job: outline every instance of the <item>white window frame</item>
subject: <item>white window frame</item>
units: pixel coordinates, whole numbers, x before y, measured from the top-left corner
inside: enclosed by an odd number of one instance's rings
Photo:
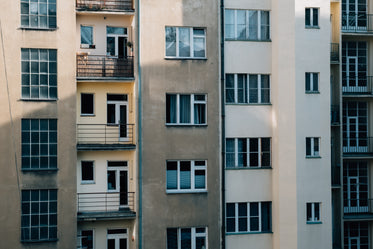
[[[234,204],[235,206],[235,217],[227,216],[225,221],[227,225],[227,218],[234,218],[235,226],[235,231],[227,231],[228,234],[239,233],[266,233],[271,231],[272,229],[272,202],[270,206],[271,212],[271,217],[268,218],[271,225],[270,227],[270,231],[263,231],[262,220],[262,204],[263,202],[243,202],[247,204],[247,212],[246,216],[239,216],[239,204],[241,203],[226,203],[229,204]],[[247,231],[239,231],[239,218],[243,218],[241,217],[246,217],[247,221]],[[250,218],[252,218],[253,217],[257,217],[258,219],[258,230],[255,230],[251,231],[250,228]],[[251,216],[250,213],[250,205],[254,203],[258,203],[258,216]],[[269,202],[264,202],[266,203],[271,203]]]
[[[246,18],[245,23],[246,34],[246,38],[238,38],[239,35],[237,29],[237,22],[238,24],[237,17],[237,11],[243,11],[239,9],[226,9],[224,10],[229,10],[234,12],[234,38],[229,38],[225,37],[225,40],[243,40],[248,41],[252,40],[257,41],[270,41],[271,39],[271,34],[270,29],[271,25],[270,11],[266,10],[243,10],[247,13],[245,14]],[[258,12],[257,19],[257,32],[258,36],[257,39],[250,39],[249,36],[250,28],[249,30],[250,25],[249,18],[249,14],[248,16],[249,11],[254,11]],[[261,33],[261,26],[262,28],[261,18],[262,12],[268,12],[269,18],[269,26],[268,24],[269,31],[269,35],[268,39],[264,38],[262,40]]]
[[[167,99],[167,95],[176,95],[176,122],[174,123],[167,123],[167,119],[166,121],[166,125],[178,125],[197,126],[203,126],[207,125],[207,94],[187,94],[179,93],[175,94],[171,93],[167,93],[166,96]],[[180,120],[180,95],[189,95],[190,97],[190,123],[181,123]],[[199,124],[194,123],[195,118],[194,113],[194,108],[196,104],[203,104],[205,107],[205,112],[204,110],[205,116],[205,123],[197,123]],[[195,100],[195,95],[203,95],[205,98],[205,100]],[[166,108],[166,113],[167,111],[167,106]]]
[[[208,231],[207,227],[184,227],[180,228],[167,228],[170,229],[177,229],[177,248],[180,249],[181,249],[181,229],[191,229],[191,249],[196,249],[196,238],[201,237],[205,238],[206,246],[206,248],[204,249],[208,249]],[[205,230],[205,232],[198,232],[195,230],[199,228],[204,228]],[[168,244],[167,247],[168,249]]]
[[[234,158],[235,160],[234,167],[228,167],[226,164],[226,168],[270,168],[272,167],[271,158],[272,150],[271,152],[272,145],[271,138],[267,137],[263,137],[259,138],[225,138],[227,142],[227,139],[234,139]],[[246,139],[247,141],[247,147],[246,152],[244,156],[246,157],[247,165],[245,166],[238,166],[238,160],[239,156],[238,149],[238,140],[240,139]],[[250,154],[253,153],[250,149],[250,139],[258,139],[258,165],[256,166],[251,166],[250,163]],[[270,143],[270,149],[269,153],[270,157],[270,165],[268,166],[262,166],[262,157],[263,153],[262,148],[262,139],[269,139]],[[226,154],[231,153],[233,152],[227,152],[226,150]]]
[[[120,192],[120,171],[129,171],[129,168],[128,161],[114,160],[109,160],[111,161],[107,161],[107,172],[110,171],[114,171],[115,173],[115,188],[111,189],[108,189],[108,177],[106,177],[107,184],[106,182],[107,189],[107,192],[116,193]],[[109,162],[122,162],[126,164],[125,166],[109,166]],[[127,189],[129,188],[128,184],[129,184],[128,178],[127,180]]]
[[[320,76],[318,72],[306,72],[305,75],[305,92],[308,93],[319,93],[320,80]],[[309,77],[310,83],[309,81],[310,88],[311,89],[307,90],[307,76],[309,76]],[[317,86],[314,85],[314,77],[317,77]]]
[[[80,164],[81,172],[81,184],[94,184],[95,182],[95,161],[91,160],[82,160]],[[93,177],[93,179],[91,180],[83,180],[83,162],[87,162],[92,163]]]
[[[320,16],[320,9],[316,7],[309,7],[305,8],[305,27],[308,28],[319,28]],[[307,22],[306,17],[307,19],[306,14],[306,10],[310,9],[308,10],[310,10],[310,25],[306,25],[306,20]],[[316,9],[317,11],[317,25],[315,25],[313,24],[314,20],[313,18],[314,12]]]
[[[227,102],[226,100],[226,104],[259,104],[257,105],[264,104],[270,104],[271,102],[271,89],[270,85],[271,78],[269,74],[242,74],[245,75],[245,80],[244,89],[246,89],[246,93],[244,102],[239,102],[238,99],[238,75],[243,75],[241,74],[231,74],[229,75],[234,75],[234,102]],[[257,91],[258,101],[256,102],[250,102],[250,97],[249,76],[254,76],[256,75],[257,76],[257,80],[258,86]],[[262,102],[262,90],[266,89],[267,88],[262,88],[262,76],[268,76],[269,78],[269,90],[268,88],[269,96],[269,102]],[[227,101],[227,96],[226,99]]]
[[[118,249],[119,249],[120,238],[121,239],[126,239],[127,244],[127,248],[130,248],[128,247],[129,242],[128,233],[128,228],[111,228],[107,229],[107,235],[106,242],[110,239],[114,239],[115,241],[115,248]],[[109,230],[120,230],[125,230],[125,233],[121,233],[109,234]]]
[[[123,37],[128,39],[128,28],[126,27],[120,26],[106,26],[106,41],[105,41],[107,47],[107,45],[107,38],[110,37],[115,39],[115,55],[110,55],[107,51],[107,56],[114,57],[118,57],[119,51],[119,40],[118,42],[119,37]],[[107,29],[108,27],[113,28],[123,28],[124,30],[124,34],[119,34],[107,33]],[[127,48],[127,44],[124,44],[125,46],[124,50],[125,49]],[[106,46],[106,50],[107,48]]]
[[[92,231],[92,249],[96,248],[95,247],[95,230],[92,228],[93,229],[90,228],[86,229],[81,229],[79,233],[80,235],[79,245],[80,247],[78,248],[85,249],[86,247],[83,248],[83,246],[82,242],[83,236],[82,232],[85,231]]]
[[[84,49],[88,48],[93,49],[95,48],[95,30],[94,25],[85,24],[81,24],[80,27],[80,48],[84,48]],[[92,32],[91,34],[92,42],[91,44],[82,43],[82,27],[87,27],[91,28]]]
[[[311,203],[306,203],[306,219],[307,223],[320,223],[321,221],[321,214],[322,216],[321,207],[321,203],[319,202],[313,202]],[[308,204],[311,204],[311,216],[309,220],[308,213]],[[317,205],[319,209],[319,219],[316,218],[316,216],[315,211]]]
[[[169,58],[188,59],[206,59],[207,50],[206,49],[206,28],[202,27],[180,27],[170,26],[166,26],[166,28],[175,28],[176,30],[176,39],[175,43],[176,49],[176,56],[167,55],[167,49],[165,49],[165,58]],[[179,55],[179,29],[181,28],[185,28],[189,29],[190,55],[189,57],[184,57]],[[204,39],[204,43],[205,55],[202,57],[195,57],[194,54],[194,38],[202,38]],[[202,30],[204,31],[204,35],[194,35],[194,29],[198,30]],[[166,37],[166,32],[165,34],[165,39]]]
[[[168,189],[167,186],[167,178],[166,181],[166,193],[190,193],[203,192],[207,192],[207,160],[167,160],[166,163],[166,179],[167,177],[167,163],[170,162],[176,162],[177,164],[177,178],[176,180],[177,184],[177,188],[175,189]],[[180,184],[180,171],[181,173],[180,166],[180,162],[184,162],[182,161],[186,161],[190,162],[191,168],[190,172],[191,176],[191,180],[190,184],[191,188],[189,189],[181,189]],[[205,188],[195,188],[195,172],[198,170],[204,170],[205,174]],[[195,165],[195,161],[201,162],[205,162],[205,164],[203,165]]]
[[[320,151],[321,141],[320,137],[307,137],[306,140],[306,157],[309,158],[315,157],[318,158],[320,157]],[[310,150],[310,154],[307,154],[307,142],[308,138],[310,141],[310,146],[311,146]],[[315,150],[315,141],[317,141],[318,149],[319,150]]]

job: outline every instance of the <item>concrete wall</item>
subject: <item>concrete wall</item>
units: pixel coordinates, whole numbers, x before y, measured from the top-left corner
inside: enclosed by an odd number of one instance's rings
[[[165,0],[157,1],[146,0],[140,2],[141,13],[140,20],[141,31],[140,38],[142,76],[142,119],[143,126],[142,133],[142,180],[143,188],[142,203],[143,213],[142,248],[166,248],[166,232],[168,227],[196,227],[203,226],[208,228],[208,248],[220,248],[220,205],[219,128],[219,40],[218,29],[219,25],[218,12],[219,3],[215,1],[205,1],[183,0],[169,1]],[[166,162],[170,159],[207,159],[207,193],[175,194],[166,194]],[[197,127],[190,126],[178,127],[171,127],[165,126],[166,118],[166,93],[200,93],[207,94],[207,126]],[[165,26],[206,27],[206,60],[165,60]]]
[[[57,226],[57,242],[38,243],[32,246],[40,248],[49,248],[70,249],[76,247],[76,185],[76,150],[75,146],[76,114],[76,104],[75,95],[76,91],[75,74],[75,46],[71,41],[75,41],[75,1],[57,1],[57,29],[52,31],[24,30],[20,28],[20,1],[3,1],[0,10],[1,28],[4,44],[0,40],[0,45],[4,47],[4,53],[0,48],[0,104],[2,108],[0,115],[0,152],[1,156],[0,167],[3,173],[0,177],[1,200],[0,205],[0,222],[3,228],[0,236],[2,248],[30,248],[31,244],[21,244],[21,217],[20,190],[25,189],[58,189]],[[21,118],[56,118],[58,122],[58,171],[42,172],[21,172]],[[57,49],[58,95],[58,101],[21,101],[21,48],[46,48]],[[6,93],[9,85],[9,95]]]

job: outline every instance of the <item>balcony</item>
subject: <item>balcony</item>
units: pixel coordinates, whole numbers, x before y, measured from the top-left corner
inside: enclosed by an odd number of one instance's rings
[[[331,125],[334,126],[338,126],[340,123],[340,113],[339,106],[337,105],[332,105],[331,108]]]
[[[76,9],[79,11],[101,11],[118,12],[129,11],[133,12],[134,11],[133,2],[132,0],[76,0]]]
[[[337,43],[331,43],[330,58],[331,64],[338,64],[339,62],[339,44]]]
[[[356,14],[355,13],[351,14],[342,14],[342,32],[349,33],[368,33],[373,32],[373,16],[372,14],[360,13]]]
[[[82,151],[91,151],[95,150],[99,151],[112,150],[130,150],[135,149],[134,134],[134,124],[77,124],[77,150]]]
[[[120,219],[136,218],[136,213],[134,209],[135,197],[135,192],[97,192],[95,193],[77,193],[77,200],[78,220],[82,221],[85,220],[97,220]]]
[[[126,57],[120,58],[108,56],[91,55],[83,54],[77,54],[77,62],[76,60],[77,68],[77,72],[76,76],[78,80],[133,80],[134,76],[134,66],[133,57]]]
[[[346,77],[342,79],[342,87],[343,95],[347,96],[350,95],[373,95],[372,81],[373,77],[371,76],[366,76],[364,77]]]
[[[354,138],[344,138],[343,141],[343,150],[344,156],[348,156],[348,154],[351,156],[363,156],[361,157],[368,156],[372,156],[373,154],[373,137],[365,137],[359,138],[361,137],[356,137]]]

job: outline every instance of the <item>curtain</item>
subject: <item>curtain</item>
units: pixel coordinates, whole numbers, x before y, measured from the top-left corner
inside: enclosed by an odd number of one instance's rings
[[[166,122],[169,123],[175,123],[177,122],[176,117],[176,102],[177,96],[175,95],[167,95],[166,98]]]
[[[179,100],[180,106],[180,123],[187,123],[187,124],[191,123],[191,100],[190,102],[191,96],[189,95],[180,95],[180,102]]]
[[[181,161],[180,164],[180,189],[190,189],[191,187],[191,168],[190,161]]]
[[[206,118],[205,109],[205,104],[199,103],[201,104],[194,104],[194,123],[197,124],[204,124],[206,123],[205,116]]]

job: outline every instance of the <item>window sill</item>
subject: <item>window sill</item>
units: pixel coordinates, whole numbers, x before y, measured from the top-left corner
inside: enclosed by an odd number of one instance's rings
[[[95,184],[95,181],[81,181],[81,185],[88,185]]]
[[[305,94],[320,94],[320,92],[318,91],[306,91]]]
[[[273,232],[271,231],[268,231],[264,232],[226,232],[226,235],[242,235],[257,234],[273,234]]]
[[[263,40],[255,39],[257,40],[253,39],[239,39],[225,38],[225,41],[237,41],[252,42],[272,42],[271,39],[264,39]]]
[[[57,239],[48,239],[44,240],[21,240],[21,243],[43,243],[52,242],[56,242],[59,240]]]
[[[322,224],[322,222],[320,221],[307,221],[306,224]]]
[[[226,105],[239,106],[272,106],[272,104],[270,103],[225,103]]]
[[[58,171],[58,168],[47,168],[43,169],[45,168],[41,169],[39,168],[31,169],[33,168],[27,169],[22,168],[22,170],[21,168],[22,172],[27,173],[25,172],[41,173],[54,173]]]
[[[96,49],[96,45],[94,44],[80,44],[80,48],[83,49]]]
[[[274,168],[270,167],[241,167],[235,166],[237,167],[225,167],[226,170],[271,170]]]
[[[320,27],[318,26],[305,26],[305,29],[320,29]]]
[[[93,114],[80,114],[81,117],[94,117],[97,115]]]
[[[166,190],[166,194],[206,194],[209,192],[206,190]]]
[[[205,57],[167,57],[166,55],[165,60],[202,60],[206,61],[208,59]]]
[[[307,156],[304,158],[309,159],[321,159],[321,156]]]
[[[54,102],[58,101],[58,98],[54,99],[42,99],[38,98],[40,99],[26,98],[22,98],[19,100],[23,101],[32,102]]]
[[[166,123],[165,125],[168,127],[207,127],[207,124],[178,124]]]
[[[17,28],[21,30],[34,31],[55,31],[59,28],[58,27],[54,28],[38,28],[28,27],[24,27],[20,26],[22,27]]]

